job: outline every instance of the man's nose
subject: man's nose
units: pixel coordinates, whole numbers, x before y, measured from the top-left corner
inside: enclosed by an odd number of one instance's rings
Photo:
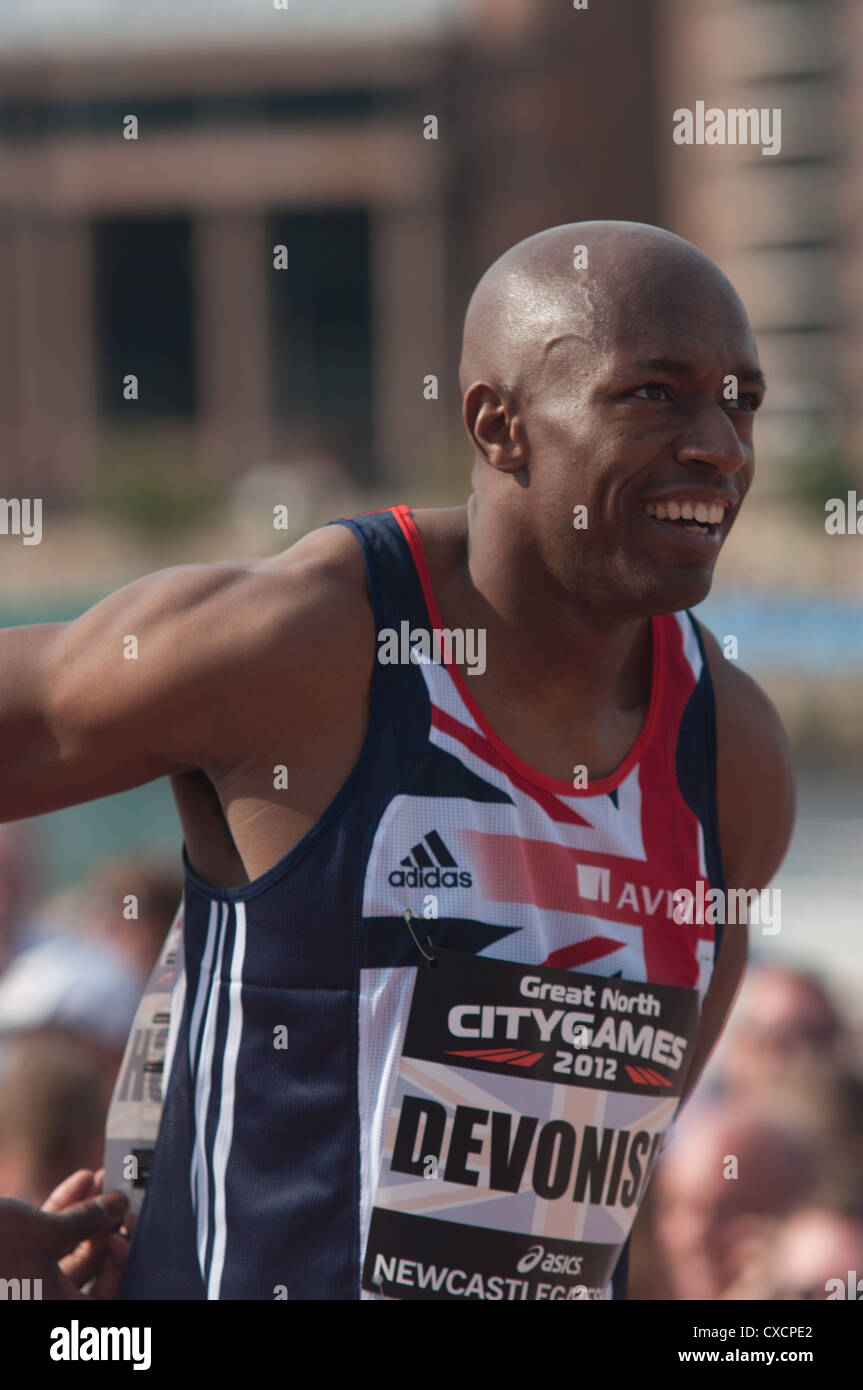
[[[677,460],[683,464],[703,463],[726,475],[734,474],[751,459],[751,449],[745,445],[727,412],[715,401],[699,411],[692,419],[676,450]]]

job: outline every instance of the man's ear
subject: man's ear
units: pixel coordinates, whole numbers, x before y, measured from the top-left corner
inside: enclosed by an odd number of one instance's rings
[[[522,419],[515,409],[509,394],[485,382],[476,382],[467,389],[463,401],[463,417],[466,429],[477,450],[491,466],[502,472],[515,473],[526,467],[528,460],[526,436]]]

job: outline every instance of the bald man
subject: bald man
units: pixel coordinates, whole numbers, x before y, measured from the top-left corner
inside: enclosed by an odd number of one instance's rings
[[[475,457],[467,506],[414,512],[407,505],[326,526],[271,560],[174,568],[128,585],[73,622],[3,633],[1,815],[25,817],[170,776],[185,836],[184,970],[176,986],[165,1113],[123,1287],[128,1297],[562,1301],[605,1297],[664,1134],[720,1031],[745,966],[745,927],[722,927],[691,907],[707,889],[763,887],[784,857],[794,797],[786,742],[771,702],[685,611],[708,593],[714,562],[753,479],[753,417],[765,389],[751,332],[736,292],[703,253],[668,232],[637,224],[598,222],[553,228],[513,247],[482,277],[467,311],[461,372],[465,423]]]

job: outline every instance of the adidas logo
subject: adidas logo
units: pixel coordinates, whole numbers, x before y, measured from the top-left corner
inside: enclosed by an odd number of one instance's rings
[[[390,872],[388,879],[390,885],[398,887],[426,888],[445,887],[473,887],[472,875],[466,871],[459,871],[457,864],[438,832],[433,830],[425,835],[400,862],[400,867]]]

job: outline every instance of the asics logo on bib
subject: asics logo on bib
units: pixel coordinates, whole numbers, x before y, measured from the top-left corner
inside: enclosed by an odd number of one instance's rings
[[[391,886],[416,888],[457,887],[469,888],[473,886],[473,879],[469,872],[458,870],[457,862],[437,831],[433,830],[425,835],[400,862],[400,867],[390,872],[388,879]]]
[[[538,1266],[545,1272],[565,1273],[576,1275],[581,1273],[583,1257],[573,1255],[546,1253],[544,1245],[538,1244],[529,1249],[516,1265],[517,1273],[528,1273]]]

